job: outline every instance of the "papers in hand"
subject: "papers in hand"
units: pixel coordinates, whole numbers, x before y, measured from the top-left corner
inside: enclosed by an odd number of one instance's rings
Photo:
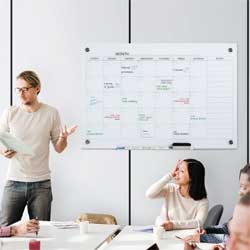
[[[16,138],[9,133],[4,132],[0,132],[0,149],[5,151],[6,150],[12,150],[16,152],[20,155],[33,155],[33,150],[27,145],[20,140]]]

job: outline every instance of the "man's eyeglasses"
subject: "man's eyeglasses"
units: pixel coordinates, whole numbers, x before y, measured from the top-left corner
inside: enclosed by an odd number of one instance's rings
[[[20,88],[16,87],[15,89],[16,93],[18,93],[27,92],[30,88],[34,88],[31,86],[27,87],[24,87]]]

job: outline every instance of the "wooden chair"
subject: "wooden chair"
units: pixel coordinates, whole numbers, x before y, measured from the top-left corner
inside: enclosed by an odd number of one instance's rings
[[[89,221],[89,223],[96,224],[106,224],[117,225],[117,222],[115,217],[111,215],[107,214],[100,214],[88,213],[84,213],[79,216],[76,221],[78,222],[85,221]],[[119,230],[112,235],[106,240],[107,244],[118,234],[120,233],[120,230]]]
[[[85,221],[89,221],[89,223],[98,224],[110,224],[117,225],[117,222],[115,217],[111,215],[107,214],[101,214],[87,213],[83,213],[85,214],[82,214],[77,218],[77,222]]]

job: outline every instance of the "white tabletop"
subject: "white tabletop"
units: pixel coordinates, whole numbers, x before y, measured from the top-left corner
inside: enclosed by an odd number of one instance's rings
[[[116,232],[121,226],[115,225],[111,225],[89,224],[88,229],[88,233],[81,235],[78,227],[76,228],[59,229],[59,228],[54,226],[52,222],[40,222],[40,229],[37,238],[35,234],[31,234],[21,237],[0,238],[2,248],[0,247],[1,250],[16,250],[14,249],[23,250],[23,249],[28,250],[29,242],[32,239],[40,240],[41,244],[41,250],[74,250],[79,249],[90,250],[98,248],[101,244],[105,242],[107,238]]]
[[[175,237],[176,235],[182,237],[192,234],[195,230],[178,230],[168,231],[164,232],[161,239],[156,239],[151,231],[144,232],[146,231],[144,229],[152,228],[152,226],[127,226],[123,228],[120,234],[117,235],[105,248],[105,250],[145,250],[156,242],[160,250],[183,250],[184,246],[183,241]],[[210,250],[214,244],[198,243],[198,249]]]

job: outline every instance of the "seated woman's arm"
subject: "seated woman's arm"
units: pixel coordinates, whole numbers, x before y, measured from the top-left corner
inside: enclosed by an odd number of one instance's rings
[[[38,232],[39,228],[39,221],[35,219],[33,219],[19,225],[11,226],[11,236],[15,236],[24,235],[28,233],[33,233]]]
[[[207,234],[229,234],[228,226],[228,222],[221,225],[218,225],[205,228]]]
[[[33,233],[38,232],[39,228],[39,222],[36,220],[34,219],[18,225],[9,226],[5,227],[0,227],[0,237],[6,237],[15,236],[24,235],[27,233]]]
[[[226,234],[202,234],[204,235],[200,235],[200,242],[205,243],[213,243],[217,244],[221,243],[226,242],[226,241],[228,237],[228,235]]]
[[[158,181],[149,187],[149,188],[146,192],[146,197],[153,199],[156,198],[166,197],[168,192],[168,182],[169,182],[175,177],[177,172],[178,172],[179,166],[179,164],[183,161],[179,160],[178,160],[174,168],[171,173],[168,174],[163,177]]]
[[[150,186],[146,192],[146,197],[151,198],[151,199],[165,197],[167,194],[167,186],[166,188],[167,183],[171,181],[173,177],[172,178],[172,174],[167,174],[159,180]]]

